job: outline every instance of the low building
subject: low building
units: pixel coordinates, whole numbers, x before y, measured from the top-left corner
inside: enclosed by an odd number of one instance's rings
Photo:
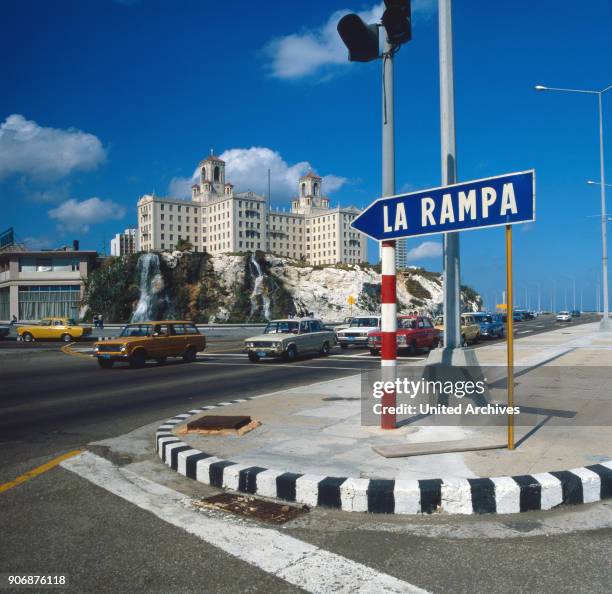
[[[311,172],[298,180],[298,196],[292,200],[290,211],[271,209],[264,197],[251,192],[235,192],[232,184],[225,180],[225,162],[212,155],[200,162],[200,182],[192,186],[191,201],[145,195],[138,202],[138,234],[140,249],[144,251],[173,250],[180,239],[188,241],[195,251],[205,251],[211,254],[260,250],[278,255],[302,260],[312,264],[358,263],[367,259],[367,237],[350,227],[350,222],[361,212],[354,207],[331,207],[329,199],[322,194],[322,178]]]
[[[128,254],[133,254],[139,251],[137,243],[138,235],[138,230],[134,227],[129,229],[125,229],[123,233],[116,234],[114,238],[111,239],[110,244],[110,256],[122,256]]]
[[[97,251],[64,250],[28,251],[10,250],[0,251],[0,320],[10,320],[14,314],[21,321],[33,321],[49,316],[78,318],[86,277],[97,259]]]

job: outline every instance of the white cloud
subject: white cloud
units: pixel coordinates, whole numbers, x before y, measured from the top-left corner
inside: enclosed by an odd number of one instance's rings
[[[250,190],[262,195],[267,195],[267,172],[270,168],[272,201],[285,200],[297,194],[297,184],[299,178],[313,168],[308,161],[303,161],[289,165],[278,152],[265,147],[231,148],[221,154],[220,158],[226,162],[226,179],[234,184],[236,192]],[[198,181],[199,168],[196,169],[190,178],[172,178],[169,188],[169,194],[174,197],[187,198],[191,195],[191,186]],[[322,189],[324,194],[332,193],[348,182],[346,178],[332,174],[323,177]]]
[[[271,75],[276,78],[287,79],[297,79],[318,73],[321,69],[333,67],[342,64],[348,64],[347,51],[337,31],[337,24],[341,17],[353,11],[346,9],[334,11],[326,22],[317,28],[276,38],[270,41],[264,49],[264,54],[268,59],[268,67]],[[435,0],[412,0],[412,12],[413,20],[421,18],[426,19],[432,16],[436,9]],[[366,23],[374,23],[380,21],[383,11],[384,5],[381,1],[368,9],[357,13]]]
[[[122,219],[125,215],[125,209],[120,205],[110,200],[102,200],[96,197],[93,197],[80,202],[75,199],[68,200],[48,212],[50,218],[58,221],[58,228],[63,231],[76,231],[84,233],[88,232],[90,225],[107,221],[108,220],[117,220]]]
[[[443,247],[441,243],[432,241],[425,241],[408,251],[407,257],[409,264],[412,260],[429,259],[442,256],[443,251]]]
[[[94,168],[106,159],[106,154],[101,142],[96,136],[73,128],[61,129],[39,126],[36,122],[29,120],[18,114],[11,114],[0,126],[0,179],[15,174],[23,174],[29,177],[49,179],[57,179],[65,176],[76,170],[86,170]]]

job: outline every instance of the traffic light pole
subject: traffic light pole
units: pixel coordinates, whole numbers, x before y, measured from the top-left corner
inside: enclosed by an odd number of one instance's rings
[[[396,241],[382,241],[381,251],[381,380],[395,382],[396,376],[397,336],[396,268],[395,257]],[[382,197],[395,195],[395,157],[394,134],[393,49],[385,37],[382,64]],[[396,414],[387,412],[389,407],[396,407],[396,394],[394,390],[385,391],[382,400],[381,429],[396,429]]]
[[[452,22],[452,0],[439,0],[439,50],[441,141],[442,186],[457,183],[457,173],[454,102],[453,49]],[[461,346],[460,317],[461,312],[460,289],[460,256],[459,233],[444,233],[444,248],[443,252],[444,278],[443,298],[444,318],[444,349],[451,352]]]

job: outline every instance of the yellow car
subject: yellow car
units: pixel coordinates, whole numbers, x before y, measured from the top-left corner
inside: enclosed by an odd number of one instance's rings
[[[480,337],[480,325],[476,321],[472,315],[468,313],[461,314],[461,346],[467,346],[471,343],[475,343],[479,341]],[[443,344],[444,322],[443,316],[438,316],[435,321],[435,326],[440,332],[440,344]]]
[[[70,342],[74,340],[91,334],[91,327],[82,326],[76,323],[74,319],[70,318],[62,318],[50,317],[39,320],[41,321],[36,325],[22,326],[17,327],[18,338],[26,342],[30,342],[36,339],[57,339],[66,342]]]
[[[142,322],[129,324],[124,327],[119,337],[108,340],[94,343],[94,355],[97,359],[99,366],[105,369],[109,369],[118,361],[128,362],[132,367],[143,367],[148,359],[154,360],[159,364],[165,363],[167,357],[181,357],[186,362],[192,362],[196,360],[197,352],[203,351],[206,347],[206,340],[192,321],[157,321],[155,322]]]

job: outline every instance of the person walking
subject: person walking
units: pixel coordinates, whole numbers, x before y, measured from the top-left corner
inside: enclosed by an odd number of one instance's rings
[[[95,314],[93,314],[93,320],[94,328],[98,328],[99,324],[99,317],[97,313]]]
[[[98,324],[100,329],[103,330],[104,326],[104,318],[102,314],[99,314],[98,319]]]
[[[10,324],[10,326],[15,326],[17,324],[18,320],[18,318],[13,314]]]

